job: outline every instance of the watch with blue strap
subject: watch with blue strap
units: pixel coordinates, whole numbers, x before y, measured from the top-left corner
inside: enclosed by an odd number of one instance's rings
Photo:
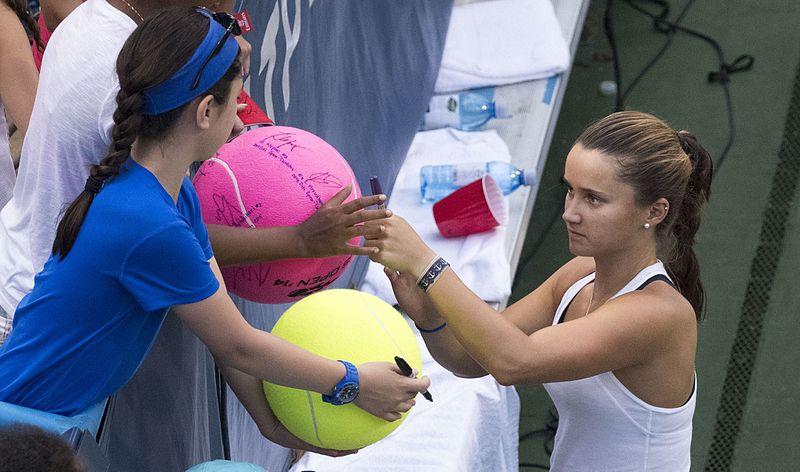
[[[357,397],[360,391],[358,371],[355,365],[349,362],[342,360],[337,360],[345,366],[346,372],[345,376],[334,386],[332,395],[322,395],[323,402],[329,403],[335,405],[342,405],[353,402]]]

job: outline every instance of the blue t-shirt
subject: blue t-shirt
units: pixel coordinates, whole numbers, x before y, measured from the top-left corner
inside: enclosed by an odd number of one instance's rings
[[[121,388],[135,373],[154,340],[170,306],[201,301],[215,293],[219,285],[208,261],[213,255],[201,214],[196,192],[188,179],[184,179],[177,204],[149,171],[129,158],[118,176],[108,182],[92,203],[73,247],[65,258],[51,257],[36,277],[34,289],[19,303],[10,336],[0,349],[0,400],[57,414],[73,415],[102,400]]]

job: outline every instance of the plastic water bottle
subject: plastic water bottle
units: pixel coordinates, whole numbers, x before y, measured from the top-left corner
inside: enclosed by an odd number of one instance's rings
[[[446,127],[451,127],[466,131],[478,130],[492,118],[505,118],[509,116],[503,108],[499,106],[493,101],[494,93],[494,86],[469,90],[455,94],[434,95],[431,99],[421,127],[422,131]]]
[[[433,165],[423,166],[420,170],[420,190],[423,203],[433,203],[445,197],[457,189],[482,177],[487,173],[492,176],[502,191],[503,195],[507,195],[523,185],[532,185],[535,181],[534,172],[516,168],[509,163],[501,161],[486,162],[466,163],[451,165]]]

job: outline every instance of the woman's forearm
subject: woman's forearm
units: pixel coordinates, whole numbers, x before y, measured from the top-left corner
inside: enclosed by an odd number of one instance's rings
[[[455,337],[450,329],[445,327],[433,333],[426,333],[422,332],[422,336],[431,355],[443,367],[457,375],[464,377],[478,377],[487,375],[487,371],[478,364],[467,352],[461,344]]]

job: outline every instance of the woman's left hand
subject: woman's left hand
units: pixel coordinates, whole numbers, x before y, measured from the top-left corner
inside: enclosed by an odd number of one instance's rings
[[[432,302],[426,295],[424,291],[417,287],[415,278],[405,273],[399,273],[389,268],[384,268],[384,271],[388,278],[399,304],[403,310],[415,323],[418,327],[432,327],[441,325],[444,321],[438,313]]]
[[[364,246],[379,249],[370,255],[370,259],[396,271],[410,275],[415,279],[421,275],[435,256],[435,252],[427,246],[407,221],[396,215],[389,218],[375,222],[366,223],[369,225],[380,225],[380,229],[376,231],[370,231],[365,237]]]

